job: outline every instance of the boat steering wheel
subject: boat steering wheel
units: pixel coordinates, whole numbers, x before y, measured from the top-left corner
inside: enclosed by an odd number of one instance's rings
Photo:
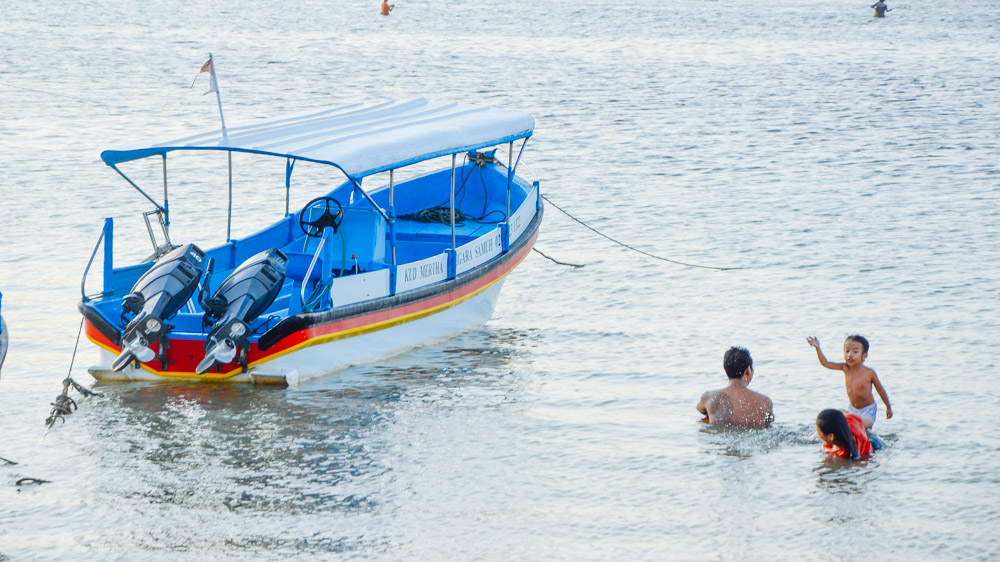
[[[299,213],[298,221],[301,229],[307,236],[314,237],[322,237],[324,229],[328,226],[332,227],[335,233],[338,229],[343,219],[343,207],[335,198],[325,196],[316,198],[309,202]],[[304,220],[309,210],[320,208],[320,203],[323,203],[323,212],[316,220],[309,221]],[[331,204],[336,206],[337,212],[331,212]]]

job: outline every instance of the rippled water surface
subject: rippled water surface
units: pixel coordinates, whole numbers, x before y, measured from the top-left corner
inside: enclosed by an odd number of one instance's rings
[[[12,344],[0,381],[0,456],[19,464],[0,464],[0,560],[362,559],[367,560],[994,559],[1000,556],[1000,440],[990,422],[1000,413],[995,381],[1000,325],[1000,3],[891,2],[888,18],[874,20],[866,2],[671,1],[441,2],[398,0],[391,17],[378,16],[378,2],[40,1],[0,4],[0,287]],[[606,234],[649,253],[696,265],[742,268],[729,271],[679,266],[614,246],[549,205],[537,249],[583,268],[561,267],[534,253],[508,278],[492,321],[461,336],[284,389],[176,384],[96,385],[86,371],[97,352],[81,343],[71,376],[104,396],[81,399],[79,410],[46,435],[43,422],[74,357],[80,280],[105,216],[113,216],[122,260],[147,255],[141,198],[99,160],[100,151],[218,126],[217,107],[203,80],[187,89],[209,52],[215,53],[228,125],[343,103],[427,96],[524,110],[537,119],[522,165],[553,203]],[[804,338],[816,333],[831,359],[853,331],[872,340],[868,364],[879,372],[897,415],[875,425],[889,447],[861,465],[827,462],[813,433],[818,410],[847,405],[841,374],[821,368]],[[703,390],[723,386],[722,353],[733,343],[749,347],[757,363],[753,387],[774,399],[777,423],[769,430],[746,433],[718,431],[698,423],[694,406]],[[174,237],[210,246],[225,239],[224,174],[192,188],[190,201],[176,201]],[[281,173],[276,178],[238,177],[236,234],[247,234],[284,207]],[[26,476],[50,482],[16,486]]]

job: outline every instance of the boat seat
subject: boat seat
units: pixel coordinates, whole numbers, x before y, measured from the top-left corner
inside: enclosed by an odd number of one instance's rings
[[[291,283],[291,289],[287,295],[288,302],[283,306],[287,306],[289,314],[293,315],[301,312],[302,305],[301,301],[302,287],[306,285],[305,293],[307,298],[311,295],[316,286],[322,281],[323,260],[320,256],[306,280],[306,275],[314,255],[300,252],[288,252],[284,253],[288,259],[286,270],[286,283]],[[281,293],[287,293],[283,289]]]
[[[397,218],[396,231],[397,240],[440,240],[446,238],[450,246],[451,232],[450,224],[422,222]],[[456,238],[468,241],[483,235],[496,228],[498,223],[479,223],[469,221],[462,225],[456,225]]]
[[[344,207],[343,211],[344,215],[340,225],[340,231],[332,236],[328,250],[333,257],[330,267],[339,269],[342,256],[347,269],[353,265],[352,255],[354,256],[361,271],[380,269],[385,266],[386,240],[386,222],[378,211],[371,209]],[[319,243],[319,238],[309,238],[303,253],[311,256]],[[308,259],[304,267],[308,267]]]
[[[299,252],[287,252],[286,250],[285,254],[288,259],[286,270],[286,277],[300,285],[305,281],[305,277],[313,258],[313,255]],[[309,281],[313,283],[320,281],[322,275],[323,259],[320,257],[310,273]]]

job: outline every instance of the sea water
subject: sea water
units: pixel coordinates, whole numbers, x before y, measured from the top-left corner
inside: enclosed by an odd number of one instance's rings
[[[992,422],[1000,411],[995,385],[1000,334],[1000,91],[1000,3],[892,2],[886,19],[874,19],[867,2],[733,0],[497,2],[397,0],[390,17],[380,17],[378,2],[38,1],[0,4],[0,288],[11,344],[0,382],[0,456],[19,464],[0,463],[0,559],[21,560],[609,560],[994,559],[1000,556],[1000,440]],[[218,104],[203,75],[189,88],[210,51],[215,56],[226,122],[231,127],[316,108],[421,96],[523,110],[537,119],[520,170],[572,217],[624,244],[692,267],[652,258],[601,238],[549,204],[536,248],[576,269],[532,255],[506,281],[494,319],[474,330],[382,361],[338,371],[289,389],[181,384],[95,384],[86,371],[97,351],[84,340],[76,352],[81,277],[106,217],[114,217],[116,247],[126,264],[151,252],[140,213],[153,207],[98,159],[101,150],[164,140],[219,126]],[[813,422],[820,409],[847,406],[842,374],[822,368],[804,339],[817,335],[828,357],[838,361],[844,336],[857,332],[870,338],[869,365],[879,373],[896,415],[874,425],[888,447],[859,465],[826,460]],[[747,346],[756,361],[751,387],[772,397],[777,421],[770,430],[721,432],[699,423],[694,407],[702,391],[725,385],[721,356],[730,345]],[[225,240],[225,160],[221,157],[171,201],[174,240],[210,246]],[[236,156],[234,236],[246,235],[284,211],[283,169],[267,180],[238,174],[248,159]],[[67,374],[103,396],[79,399],[79,409],[46,433],[44,422]],[[334,181],[293,190],[293,207],[334,187]],[[144,185],[159,198],[156,173]]]

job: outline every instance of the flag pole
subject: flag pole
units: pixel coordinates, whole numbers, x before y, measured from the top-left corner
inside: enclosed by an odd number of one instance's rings
[[[221,101],[221,96],[218,85],[216,73],[214,65],[214,60],[211,52],[209,55],[209,62],[211,65],[211,86],[217,95],[217,99],[220,115],[223,137],[228,139],[228,136],[223,113],[223,109]]]

